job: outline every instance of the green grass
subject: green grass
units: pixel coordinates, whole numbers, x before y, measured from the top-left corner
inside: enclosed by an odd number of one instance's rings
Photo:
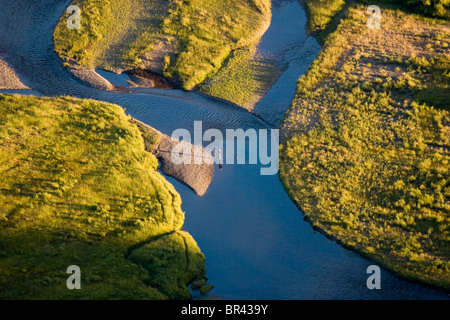
[[[335,32],[327,36],[323,49],[306,74],[299,80],[297,94],[283,122],[285,139],[280,152],[280,177],[287,191],[311,223],[346,246],[360,252],[405,277],[450,290],[450,143],[449,82],[450,58],[448,46],[450,39],[450,28],[445,21],[421,17],[383,3],[382,31],[366,29],[366,6],[357,4],[351,6]]]
[[[234,49],[255,45],[267,27],[271,16],[270,1],[264,0],[242,0],[238,1],[232,0],[192,0],[187,3],[180,1],[176,1],[177,5],[171,14],[164,22],[164,33],[175,36],[178,40],[182,49],[175,61],[167,66],[165,74],[170,77],[174,77],[182,81],[184,88],[189,89],[203,82],[208,75],[219,70],[225,60]]]
[[[204,273],[204,257],[193,238],[188,234],[184,232],[176,232],[151,242],[133,251],[129,257],[129,260],[144,267],[148,272],[148,277],[144,281],[152,286],[159,288],[161,292],[171,299],[188,299],[191,295],[186,285],[194,279],[198,278],[199,273]],[[204,287],[204,282],[200,289]]]
[[[60,56],[74,58],[81,65],[93,68],[98,67],[113,71],[136,68],[141,62],[140,57],[154,44],[160,31],[159,27],[169,7],[169,2],[153,0],[76,0],[71,3],[81,7],[81,30],[70,30],[66,24],[69,14],[64,13],[54,32],[55,50]]]
[[[254,46],[262,35],[271,19],[270,0],[191,0],[187,1],[179,0],[170,1],[142,0],[127,1],[123,0],[76,0],[72,2],[82,9],[82,28],[78,30],[70,30],[65,26],[69,14],[64,14],[54,33],[56,52],[62,56],[74,58],[82,65],[105,68],[114,71],[145,66],[150,61],[142,61],[147,51],[165,59],[160,71],[165,76],[180,82],[183,88],[191,89],[202,83],[209,75],[218,71],[227,57],[235,49]]]
[[[413,10],[420,13],[441,18],[445,18],[450,19],[450,0],[400,0],[404,5],[408,6]]]
[[[252,110],[261,97],[268,91],[273,83],[279,76],[281,72],[272,64],[267,60],[262,57],[258,57],[254,49],[243,49],[234,51],[225,65],[215,74],[211,77],[200,87],[200,91],[206,94],[230,101],[249,110]]]
[[[192,280],[204,278],[204,258],[194,241],[188,234],[180,231],[184,221],[180,197],[173,187],[156,171],[157,159],[145,150],[142,134],[118,106],[93,101],[68,98],[42,98],[0,95],[0,236],[0,298],[5,299],[150,299],[189,298],[190,294],[186,287]],[[71,265],[78,265],[81,269],[81,290],[68,290],[66,268]]]
[[[345,0],[305,0],[301,1],[306,5],[308,16],[308,22],[307,27],[309,31],[319,32],[325,29],[337,13],[342,10],[345,4]]]

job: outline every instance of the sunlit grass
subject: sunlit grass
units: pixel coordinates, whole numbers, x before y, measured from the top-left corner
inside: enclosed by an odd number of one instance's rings
[[[180,81],[184,89],[191,89],[201,83],[211,74],[218,71],[233,49],[254,46],[270,23],[271,7],[269,0],[213,0],[167,1],[145,0],[141,1],[109,0],[105,1],[93,0],[74,0],[73,4],[78,5],[82,11],[82,28],[78,30],[70,30],[65,26],[69,14],[64,14],[54,33],[55,49],[60,55],[74,58],[82,65],[93,67],[101,67],[112,70],[119,70],[143,67],[142,59],[145,53],[157,49],[163,38],[167,43],[163,52],[159,53],[164,55],[164,64],[161,71],[165,76]]]
[[[269,90],[272,83],[277,79],[281,72],[272,64],[266,59],[259,57],[255,54],[255,50],[242,49],[236,51],[230,56],[228,61],[217,74],[215,74],[200,87],[200,91],[212,96],[224,99],[250,110],[252,110],[259,99]]]
[[[352,5],[337,30],[328,36],[321,53],[304,76],[299,80],[297,94],[283,124],[286,140],[281,149],[280,175],[283,182],[290,195],[303,210],[306,217],[316,226],[343,243],[406,277],[450,289],[450,184],[450,131],[449,96],[450,84],[448,76],[450,61],[448,46],[450,31],[447,22],[420,17],[385,5],[383,9],[382,30],[372,31],[366,27],[366,5]]]
[[[189,298],[190,294],[185,285],[204,274],[204,258],[192,238],[180,230],[184,220],[180,197],[173,187],[157,171],[157,159],[144,149],[142,134],[118,106],[95,101],[66,98],[42,98],[0,95],[0,297],[6,299],[150,299]],[[66,268],[72,264],[81,267],[82,290],[68,290],[66,286]],[[131,255],[136,263],[143,246],[150,246],[145,254],[152,257],[151,264],[139,265],[126,258]],[[171,251],[170,257],[164,254],[165,249]],[[186,255],[192,256],[188,262],[184,261]],[[157,266],[164,264],[164,271]]]

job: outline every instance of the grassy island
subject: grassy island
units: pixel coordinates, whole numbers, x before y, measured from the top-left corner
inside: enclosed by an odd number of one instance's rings
[[[233,82],[222,80],[217,83],[210,80],[225,65],[225,74],[238,72],[238,68],[245,68],[248,73],[240,76],[251,79],[252,96],[260,94],[262,90],[268,86],[269,78],[260,80],[257,75],[272,70],[269,66],[261,72],[261,63],[255,56],[255,46],[269,26],[271,19],[271,0],[173,0],[169,1],[147,0],[76,0],[71,3],[81,8],[81,29],[72,31],[66,24],[70,13],[64,13],[54,32],[55,50],[66,61],[73,59],[81,66],[104,69],[116,72],[135,69],[146,69],[170,79],[185,89],[202,88],[202,84],[208,79],[204,92],[244,105],[253,99],[242,98],[244,93],[239,92],[235,94],[235,90],[248,92],[248,87],[240,88]]]

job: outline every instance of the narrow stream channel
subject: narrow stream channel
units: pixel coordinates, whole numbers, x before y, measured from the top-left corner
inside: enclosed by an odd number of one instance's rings
[[[382,289],[370,291],[366,286],[366,268],[373,263],[327,239],[313,230],[286,194],[277,176],[260,176],[260,165],[225,165],[223,170],[216,169],[211,187],[204,197],[198,197],[189,189],[172,178],[168,178],[182,196],[183,203],[182,207],[186,214],[185,230],[192,234],[206,257],[207,274],[216,288],[209,294],[228,299],[448,299],[448,295],[401,279],[389,272],[382,270]],[[169,135],[177,128],[192,130],[194,120],[203,120],[204,129],[266,128],[267,124],[248,112],[189,92],[160,90],[143,90],[133,94],[100,91],[85,87],[73,79],[61,67],[53,52],[52,41],[52,31],[62,13],[71,0],[37,0],[24,3],[0,1],[0,50],[8,55],[8,60],[18,71],[26,85],[46,96],[70,95],[81,98],[90,98],[119,104],[132,116]],[[273,12],[273,23],[262,41],[261,49],[281,54],[283,61],[289,64],[285,73],[254,111],[271,119],[270,123],[278,123],[293,97],[296,81],[316,55],[318,48],[315,40],[305,35],[305,13],[296,0],[274,1]],[[276,42],[283,30],[289,33],[286,37],[290,42],[283,52],[276,52],[280,47]],[[283,24],[296,29],[284,30]]]

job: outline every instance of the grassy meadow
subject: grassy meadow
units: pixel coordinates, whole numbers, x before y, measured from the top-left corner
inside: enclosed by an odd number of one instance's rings
[[[55,50],[62,58],[74,58],[79,64],[93,68],[98,67],[117,72],[137,68],[154,68],[166,77],[179,82],[182,87],[187,90],[195,88],[217,72],[233,51],[244,48],[249,49],[254,47],[270,23],[271,15],[271,5],[269,0],[191,0],[187,1],[179,0],[168,1],[148,0],[109,0],[105,1],[95,0],[75,0],[72,4],[78,5],[82,11],[81,30],[71,30],[66,27],[66,21],[70,14],[64,13],[54,33]]]
[[[0,299],[188,299],[190,295],[187,285],[193,281],[206,283],[204,256],[190,235],[181,230],[184,220],[179,193],[156,171],[158,163],[155,157],[145,150],[143,135],[119,106],[94,101],[69,98],[42,98],[0,95],[0,222]],[[70,290],[66,288],[67,268],[70,264],[81,267],[81,290]]]
[[[282,125],[284,137],[280,155],[280,177],[290,196],[303,211],[306,218],[315,226],[347,247],[357,251],[405,277],[449,290],[450,284],[450,23],[431,14],[420,15],[411,12],[409,8],[382,0],[378,4],[382,9],[381,30],[370,30],[366,27],[367,15],[367,3],[354,3],[350,5],[339,25],[325,36],[321,53],[298,83],[297,93]]]

